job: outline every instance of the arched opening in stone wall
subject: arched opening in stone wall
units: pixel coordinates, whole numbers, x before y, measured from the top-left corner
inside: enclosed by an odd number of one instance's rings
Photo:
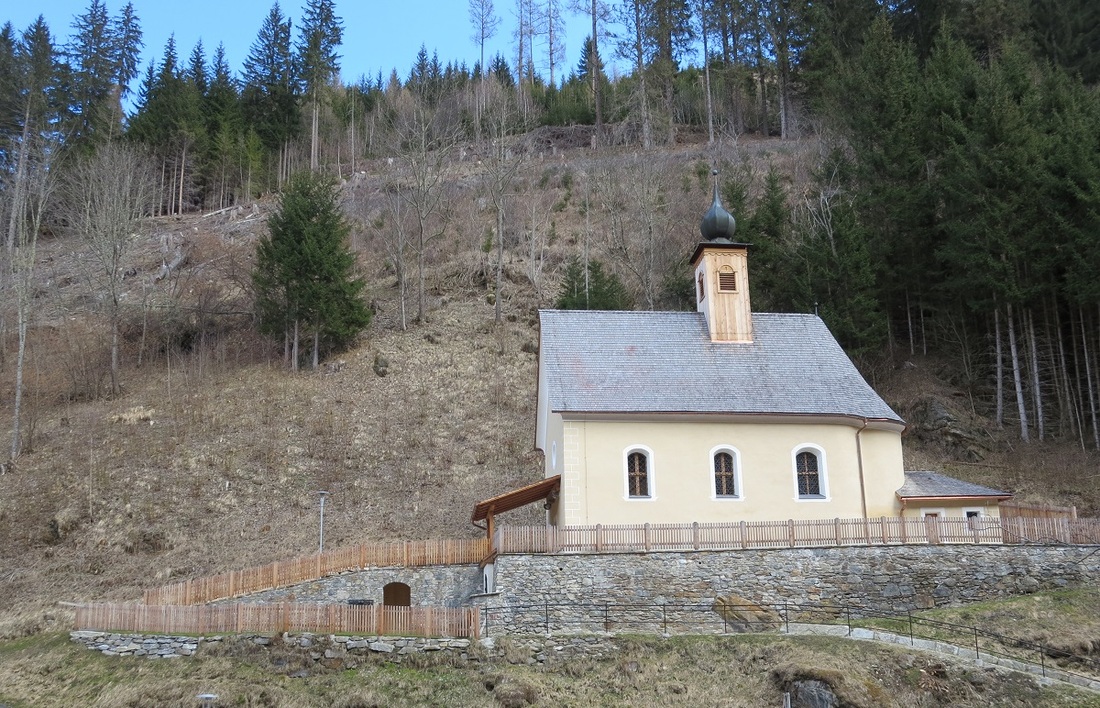
[[[400,606],[407,607],[411,605],[411,589],[407,584],[399,582],[391,582],[383,587],[383,605],[388,606]]]

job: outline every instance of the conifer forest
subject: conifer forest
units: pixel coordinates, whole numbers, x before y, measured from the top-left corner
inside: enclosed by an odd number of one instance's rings
[[[738,238],[752,245],[752,301],[758,311],[818,312],[860,366],[919,355],[939,356],[987,414],[1026,441],[1055,438],[1100,450],[1100,4],[1092,0],[585,0],[469,0],[469,57],[440,57],[431,46],[411,47],[406,63],[370,77],[340,64],[343,21],[334,0],[307,0],[294,17],[276,2],[262,19],[244,65],[230,67],[221,44],[178,47],[172,39],[143,67],[141,19],[131,4],[113,12],[102,0],[68,20],[64,45],[43,16],[29,26],[0,28],[0,223],[4,234],[0,334],[4,377],[22,374],[23,343],[34,326],[36,245],[45,238],[80,237],[100,270],[106,317],[115,327],[112,374],[118,371],[119,282],[132,225],[142,219],[212,212],[279,196],[307,171],[324,177],[321,192],[369,173],[381,185],[371,196],[344,196],[342,215],[325,211],[341,241],[350,228],[378,233],[386,250],[356,257],[389,263],[400,292],[402,325],[423,318],[433,246],[459,229],[449,202],[462,176],[475,171],[486,218],[471,241],[491,265],[485,279],[500,314],[503,252],[527,249],[521,231],[563,229],[555,210],[572,212],[572,224],[600,236],[573,241],[555,264],[556,276],[535,285],[544,307],[558,302],[564,275],[569,306],[586,305],[576,294],[593,271],[616,305],[650,309],[694,307],[686,262],[708,199],[682,199],[684,184],[709,193],[714,168],[723,204],[738,220]],[[343,347],[371,317],[360,305],[302,331],[262,292],[255,304],[276,347],[301,345],[316,367],[327,339]],[[561,154],[568,205],[539,199],[537,173],[519,197],[525,153],[554,152],[540,138],[572,141]],[[796,148],[813,157],[806,171],[739,161],[738,146],[767,140],[774,156]],[[654,158],[687,144],[698,147],[675,175],[652,173]],[[347,253],[340,251],[336,290],[350,302],[361,296]],[[563,16],[583,15],[589,36],[568,38],[581,51],[565,56]],[[493,36],[511,36],[508,54],[485,55]],[[16,428],[23,381],[15,383]]]

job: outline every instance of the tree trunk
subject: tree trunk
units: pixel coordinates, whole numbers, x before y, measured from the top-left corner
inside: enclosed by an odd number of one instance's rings
[[[12,443],[9,458],[13,461],[18,458],[23,447],[21,424],[23,389],[27,332],[27,311],[28,303],[21,302],[19,306],[18,339],[18,351],[17,356],[13,410]]]
[[[1093,366],[1088,344],[1088,331],[1084,316],[1083,308],[1079,308],[1079,312],[1082,347],[1082,355],[1085,365],[1085,381],[1089,403],[1095,448],[1100,450],[1100,425],[1098,425],[1098,416],[1095,387],[1094,387],[1092,370]]]
[[[418,309],[417,322],[423,322],[425,313],[424,299],[425,285],[425,251],[426,245],[425,224],[423,218],[419,218],[419,246],[417,255],[418,281]]]
[[[906,299],[906,311],[908,334],[909,342],[910,356],[915,356],[915,336],[909,294],[907,289],[905,295]]]
[[[504,221],[503,202],[503,195],[501,195],[501,203],[498,207],[497,212],[497,261],[494,308],[495,321],[498,325],[501,321],[502,274],[503,272],[503,241],[504,237],[503,228]]]
[[[292,352],[291,371],[299,371],[299,321],[296,317],[294,321],[292,348]]]
[[[1059,433],[1063,432],[1067,424],[1072,434],[1076,435],[1077,430],[1066,376],[1067,372],[1060,321],[1057,313],[1058,303],[1052,298],[1047,300],[1044,309],[1044,322],[1046,330],[1050,335],[1047,340],[1048,355],[1052,363],[1051,370],[1054,380],[1054,389],[1056,393],[1056,402],[1059,427]],[[1054,319],[1051,323],[1052,310]]]
[[[596,133],[596,145],[598,146],[602,139],[603,129],[603,123],[601,101],[601,93],[602,89],[600,81],[598,61],[598,50],[597,29],[598,11],[597,0],[592,0],[591,9],[591,21],[592,25],[591,44],[592,50],[589,59],[589,72],[593,82],[593,92],[595,103]]]
[[[999,310],[999,306],[995,310],[995,364],[996,386],[996,408],[995,421],[998,429],[1003,429],[1004,419],[1004,375],[1003,352],[1000,321]]]
[[[183,213],[184,186],[186,170],[187,146],[186,141],[181,150],[181,154],[179,175],[177,213],[182,216]]]
[[[1096,356],[1096,350],[1094,347],[1090,352],[1086,353],[1086,371],[1087,373],[1090,401],[1096,400],[1098,398],[1096,394],[1097,387],[1095,377],[1100,376],[1100,370],[1098,370]],[[1100,401],[1093,404],[1093,421],[1094,441],[1096,449],[1100,451],[1100,423],[1097,422],[1100,417]],[[1089,338],[1089,333],[1084,320],[1083,310],[1082,313],[1082,341],[1087,342]]]
[[[120,394],[119,375],[119,330],[120,328],[119,303],[116,295],[112,304],[111,325],[111,366],[110,370],[112,386],[112,393],[115,397]]]
[[[400,290],[400,313],[401,327],[402,331],[407,331],[407,281],[403,253],[398,258],[398,274]]]
[[[1030,442],[1029,425],[1022,384],[1022,377],[1018,349],[1015,334],[1014,318],[1011,303],[1007,303],[1007,313],[1006,311],[1008,330],[1009,344],[1013,370],[1014,383],[1020,426],[1020,439],[1026,443]]]
[[[1045,438],[1045,431],[1044,410],[1040,377],[1037,343],[1032,310],[1028,309],[1026,315],[1031,354],[1032,397],[1034,402],[1034,408],[1038,439],[1042,442]]]
[[[319,100],[315,93],[312,102],[311,131],[311,145],[310,166],[311,172],[317,172],[319,165],[319,149],[318,145],[319,139]]]
[[[709,55],[708,42],[708,32],[705,18],[702,11],[700,20],[701,24],[703,48],[704,74],[704,79],[706,106],[708,129],[708,145],[714,145],[714,124]]]
[[[1086,397],[1086,393],[1082,391],[1081,386],[1083,381],[1081,367],[1082,356],[1078,352],[1084,349],[1084,343],[1079,348],[1077,339],[1078,333],[1077,326],[1070,312],[1071,342],[1072,350],[1074,354],[1073,358],[1074,364],[1075,398],[1081,411],[1082,422],[1079,428],[1080,440],[1082,450],[1086,449],[1085,437],[1087,433],[1087,426],[1084,421],[1084,408]],[[1088,397],[1091,404],[1091,396]],[[1095,415],[1093,419],[1095,424]]]
[[[643,29],[641,11],[641,0],[634,0],[635,26],[635,57],[640,89],[640,105],[642,117],[642,130],[643,148],[647,150],[652,148],[651,124],[648,108],[648,102],[643,51]]]

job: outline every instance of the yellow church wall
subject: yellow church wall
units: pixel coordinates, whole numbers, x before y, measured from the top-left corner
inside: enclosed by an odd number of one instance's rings
[[[824,423],[742,423],[694,421],[564,421],[554,413],[560,424],[562,493],[550,520],[561,525],[636,523],[722,522],[748,520],[855,518],[862,515],[856,436],[861,426]],[[896,431],[865,429],[860,436],[869,516],[897,516],[901,511],[894,492],[903,484],[900,436]],[[802,448],[816,452],[821,460],[824,499],[798,499],[793,458]],[[715,498],[714,489],[713,455],[721,448],[734,452],[739,470],[738,498]],[[635,449],[649,454],[650,498],[628,498],[625,457]],[[548,453],[547,474],[552,473]],[[548,433],[556,424],[548,421]]]

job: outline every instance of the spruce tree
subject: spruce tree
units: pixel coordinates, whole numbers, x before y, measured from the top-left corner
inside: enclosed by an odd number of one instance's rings
[[[278,210],[268,219],[269,233],[259,242],[253,279],[261,331],[284,339],[286,356],[292,368],[298,369],[300,341],[310,339],[312,365],[315,369],[324,353],[347,347],[370,322],[370,314],[360,296],[365,283],[354,275],[355,257],[346,243],[350,228],[340,208],[338,187],[331,179],[312,173],[299,173],[292,178],[280,198]]]
[[[319,126],[322,92],[337,78],[339,67],[339,56],[335,51],[342,41],[342,20],[335,13],[335,3],[331,0],[308,0],[300,31],[301,35],[297,49],[297,59],[298,73],[305,93],[309,99],[311,110],[311,147],[310,168],[315,171],[319,168],[319,153],[320,141]]]
[[[291,20],[283,16],[279,6],[276,2],[269,12],[245,61],[242,76],[241,104],[246,123],[254,130],[270,153],[278,153],[279,159],[274,171],[276,184],[281,184],[288,172],[289,158],[289,142],[296,136],[300,126],[300,115],[297,101],[298,91],[294,57],[291,50]]]
[[[585,267],[580,258],[574,256],[567,267],[562,290],[555,305],[559,309],[604,310],[628,310],[633,308],[632,299],[620,280],[614,273],[605,271],[603,265],[595,259],[589,259],[586,278]]]

